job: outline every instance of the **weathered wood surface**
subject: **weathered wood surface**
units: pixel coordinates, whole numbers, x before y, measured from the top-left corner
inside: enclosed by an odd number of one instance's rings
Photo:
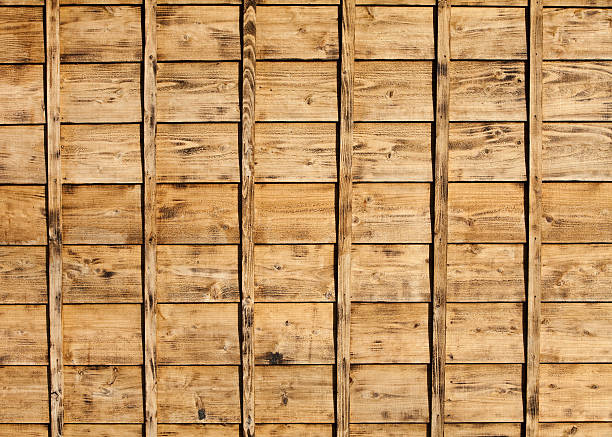
[[[0,167],[0,183],[27,184],[46,184],[45,163],[44,134],[44,126],[0,126],[0,158],[4,164]]]
[[[0,336],[4,339],[0,345],[0,365],[41,365],[48,364],[47,331],[46,309],[44,305],[1,305],[0,310]]]
[[[3,48],[0,58],[0,62],[4,63],[37,62],[45,62],[44,47],[43,16],[43,9],[32,7],[23,8],[9,7],[2,7],[0,10],[0,44]]]
[[[39,246],[17,246],[13,247],[5,246],[0,248],[0,302],[7,304],[19,303],[26,304],[47,303],[47,263],[46,248]]]
[[[0,423],[49,423],[49,401],[47,367],[41,366],[0,366],[0,399],[0,403],[3,407],[0,411]]]
[[[44,74],[42,65],[37,65],[25,64],[23,65],[15,64],[0,65],[0,124],[9,124],[16,123],[20,124],[41,123],[45,123],[44,84],[43,86]]]

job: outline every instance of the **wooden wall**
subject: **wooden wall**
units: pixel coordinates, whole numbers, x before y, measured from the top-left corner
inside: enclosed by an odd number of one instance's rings
[[[612,435],[612,5],[608,0],[433,0],[258,0],[148,0],[0,0],[0,436],[38,437],[230,437],[432,436],[589,437]]]

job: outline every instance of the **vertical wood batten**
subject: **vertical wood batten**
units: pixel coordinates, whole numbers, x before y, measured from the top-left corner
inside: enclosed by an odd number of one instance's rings
[[[144,359],[145,391],[145,437],[157,437],[157,367],[156,320],[157,314],[156,261],[157,237],[156,213],[156,89],[157,53],[156,28],[156,16],[157,0],[145,0],[144,5],[145,24],[144,29],[144,71],[143,104],[143,145],[144,167],[144,314]]]
[[[251,437],[255,436],[254,361],[254,328],[253,323],[254,301],[254,176],[255,110],[256,40],[256,5],[255,0],[243,0],[242,59],[242,98],[241,115],[242,133],[241,156],[241,287],[242,299],[241,336],[242,424],[242,437]]]
[[[337,296],[337,355],[336,359],[337,369],[336,420],[338,437],[349,437],[350,407],[349,391],[350,362],[350,331],[351,297],[350,279],[351,273],[352,217],[352,172],[354,77],[355,39],[355,0],[342,0],[341,42],[341,57],[339,139],[339,168],[337,260],[338,287]]]
[[[539,432],[539,386],[540,344],[541,269],[541,229],[540,222],[542,215],[542,159],[542,67],[543,45],[543,17],[542,0],[530,0],[529,12],[530,16],[529,55],[529,174],[528,182],[529,186],[528,200],[529,204],[528,247],[527,326],[526,409],[526,437],[537,437]]]
[[[63,393],[64,380],[63,375],[62,295],[62,222],[61,215],[62,193],[60,144],[60,60],[59,19],[60,11],[59,0],[47,0],[45,4],[46,36],[46,74],[47,136],[47,160],[48,268],[49,363],[50,393],[50,429],[51,437],[61,437],[63,433],[64,416]]]
[[[447,269],[448,213],[448,156],[450,87],[448,74],[450,58],[450,2],[446,0],[438,0],[437,9],[437,57],[436,79],[435,160],[434,198],[433,263],[433,277],[432,336],[431,433],[432,437],[442,437],[444,433],[445,362],[446,352],[446,315]]]

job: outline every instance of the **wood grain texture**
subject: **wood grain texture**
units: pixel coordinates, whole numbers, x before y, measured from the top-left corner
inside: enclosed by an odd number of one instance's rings
[[[519,244],[505,244],[501,245],[485,244],[453,244],[448,246],[448,282],[447,297],[449,302],[476,302],[497,301],[512,302],[525,301],[524,246]]]
[[[45,123],[45,111],[43,77],[43,65],[0,65],[0,124],[21,123]]]
[[[79,185],[63,185],[62,190],[62,213],[64,242],[71,244],[139,244],[142,240],[141,203],[141,187],[137,185],[99,185],[95,186]]]
[[[255,364],[334,364],[334,306],[330,303],[255,303],[254,308],[254,338]]]
[[[428,61],[363,61],[355,63],[355,112],[354,121],[433,121],[432,76],[432,63]]]
[[[238,367],[234,366],[159,366],[158,371],[158,414],[160,423],[240,423],[240,409],[238,371]]]
[[[544,423],[540,425],[541,434],[553,437],[563,437],[567,436],[586,437],[597,437],[612,432],[612,423],[579,423]]]
[[[69,423],[143,423],[143,415],[142,370],[140,366],[66,366],[64,370],[65,388],[65,420]]]
[[[544,123],[542,136],[542,174],[543,180],[568,180],[591,181],[612,181],[612,123]]]
[[[63,64],[61,70],[60,90],[61,104],[61,121],[79,123],[98,122],[140,122],[142,118],[141,107],[140,84],[141,67],[137,64]]]
[[[588,183],[546,183],[542,189],[542,235],[543,241],[554,243],[561,242],[607,242],[612,241],[612,222],[609,217],[612,212],[612,184],[604,183]]]
[[[0,412],[0,423],[49,423],[49,400],[47,370],[46,366],[0,366],[0,402],[1,407]]]
[[[48,364],[47,330],[46,307],[42,305],[1,305],[0,310],[0,336],[4,339],[0,345],[0,365],[43,365]]]
[[[156,138],[156,170],[158,182],[239,182],[238,128],[237,124],[222,123],[204,124],[158,124]]]
[[[41,246],[33,247],[24,246],[16,247],[8,247],[0,247],[0,303],[5,304],[21,303],[26,304],[47,303],[47,267],[46,248]]]
[[[238,302],[239,298],[238,251],[237,246],[161,245],[157,249],[157,270],[158,302]]]
[[[62,8],[60,16],[60,54],[61,62],[97,62],[126,61],[137,62],[142,58],[141,14],[140,8],[136,6],[72,6]]]
[[[238,62],[197,63],[159,63],[157,74],[157,118],[159,122],[195,122],[218,121],[231,121],[235,122],[239,120],[238,73]]]
[[[449,206],[449,241],[454,243],[469,242],[525,242],[524,196],[522,183],[451,183],[448,188]]]
[[[542,364],[540,370],[540,417],[542,421],[609,421],[612,402],[612,365],[608,364]]]
[[[422,123],[356,123],[354,130],[353,159],[353,179],[357,182],[409,182],[432,181],[432,161],[431,144],[432,130],[430,124]]]
[[[451,15],[451,58],[456,59],[526,59],[527,55],[525,10],[521,8],[493,8],[455,7]]]
[[[254,251],[254,295],[257,302],[335,301],[335,293],[334,246],[330,244],[324,245],[256,245]]]
[[[454,364],[446,366],[446,385],[445,414],[447,422],[519,422],[523,420],[522,380],[522,366],[518,364]]]
[[[434,13],[431,7],[416,7],[412,8],[381,6],[356,7],[355,40],[355,56],[359,59],[432,59],[434,55],[434,42],[433,25]]]
[[[415,6],[428,5],[432,6],[436,4],[434,0],[359,0],[356,5],[360,5],[393,6],[397,5],[398,6],[402,5],[405,6]]]
[[[159,424],[159,437],[233,437],[237,435],[239,431],[238,425],[232,424],[223,425],[217,424],[213,425],[213,424],[202,425],[198,424]]]
[[[332,429],[332,425],[328,424],[262,424],[257,427],[259,436],[268,437],[331,437],[333,434]]]
[[[446,355],[448,363],[524,363],[523,326],[523,303],[478,303],[453,303],[447,305],[447,330]]]
[[[609,7],[610,5],[609,0],[544,0],[544,6],[549,7],[564,6],[583,7]]]
[[[256,140],[254,153],[255,165],[255,175],[257,182],[335,182],[337,178],[336,145],[336,125],[329,123],[258,123],[255,127],[255,136]]]
[[[257,80],[255,86],[255,91],[257,103],[254,114],[256,121],[334,121],[338,120],[337,97],[337,68],[335,62],[278,62],[259,62],[257,69]]]
[[[237,208],[238,196],[238,187],[234,184],[182,184],[170,185],[164,184],[158,186],[157,195],[157,214],[158,240],[159,244],[176,243],[239,243],[239,237]]]
[[[375,435],[382,437],[402,437],[408,435],[414,437],[426,437],[428,434],[426,424],[350,424],[350,432],[353,437],[363,437]]]
[[[521,424],[517,423],[487,423],[467,424],[463,423],[461,424],[447,424],[445,427],[445,436],[450,437],[472,437],[476,436],[499,437],[521,437]]]
[[[35,62],[44,62],[45,58],[44,43],[43,18],[43,9],[38,7],[26,8],[4,7],[0,9],[0,44],[3,48],[0,58],[0,62],[4,63]]]
[[[165,5],[158,8],[157,15],[158,59],[162,61],[201,60],[240,60],[239,6],[191,6]]]
[[[46,244],[46,221],[45,186],[0,186],[0,244],[12,244],[29,245]]]
[[[609,291],[612,284],[612,247],[608,245],[585,245],[579,244],[567,245],[547,244],[542,247],[542,300],[547,301],[612,301]]]
[[[258,59],[337,59],[339,52],[338,23],[338,8],[333,6],[272,6],[260,8],[257,15],[257,21],[258,33],[256,54]]]
[[[238,315],[237,304],[158,304],[157,323],[157,337],[158,359],[160,365],[173,364],[239,364]]]
[[[429,341],[429,305],[425,303],[354,303],[351,308],[351,362],[356,364],[367,363],[428,363],[430,358]]]
[[[542,67],[543,73],[543,83],[542,87],[543,101],[543,121],[609,121],[612,117],[610,109],[612,102],[612,62],[599,61],[587,62],[560,62],[544,62]]]
[[[66,424],[64,428],[64,436],[69,437],[142,437],[142,426],[135,424],[115,424],[111,425],[107,424]]]
[[[334,369],[332,365],[312,365],[310,366],[256,366],[255,371],[255,417],[257,422],[276,423],[334,423],[334,395],[333,391]]]
[[[429,243],[431,239],[430,210],[430,185],[422,183],[407,184],[395,183],[385,183],[381,184],[356,184],[353,189],[353,238],[356,243]]]
[[[4,163],[0,168],[0,183],[33,184],[46,184],[45,163],[44,134],[44,126],[0,126],[0,160]]]
[[[254,220],[254,242],[259,243],[335,243],[335,188],[333,184],[256,184],[255,189]]]
[[[526,121],[525,79],[525,64],[521,62],[499,61],[458,61],[450,64],[449,68],[450,84],[450,119],[454,121]]]
[[[455,0],[453,2],[453,6],[497,6],[501,7],[514,6],[528,6],[528,0]]]
[[[544,59],[610,59],[612,55],[612,43],[609,37],[610,27],[609,23],[612,18],[612,12],[608,9],[585,9],[573,8],[569,9],[553,8],[545,8],[543,14],[543,55]]]
[[[63,125],[61,129],[60,146],[61,144],[62,178],[63,183],[91,184],[96,183],[142,183],[142,159],[140,145],[140,127],[136,124],[114,125],[106,125],[90,124],[88,125]]]
[[[430,302],[430,253],[428,245],[403,245],[399,244],[387,245],[370,245],[361,244],[352,246],[351,295],[352,301],[407,302]]]
[[[82,305],[65,305],[63,309],[63,357],[66,365],[133,365],[142,364],[142,349],[141,310],[140,305],[132,304],[84,304]]]
[[[612,353],[609,346],[612,339],[612,323],[609,316],[612,309],[612,304],[608,303],[544,303],[541,310],[541,358],[543,362],[610,362]]]
[[[0,424],[0,434],[11,435],[18,435],[22,437],[47,437],[49,434],[48,425],[36,424]]]
[[[423,365],[354,365],[351,369],[351,395],[350,414],[351,422],[408,422],[427,422],[429,417],[427,373],[427,366]]]
[[[449,180],[453,182],[466,181],[526,181],[525,141],[524,137],[525,129],[523,123],[451,123],[449,133]]]
[[[62,286],[64,303],[139,303],[143,301],[141,270],[141,248],[137,246],[63,246],[62,251],[63,271]]]

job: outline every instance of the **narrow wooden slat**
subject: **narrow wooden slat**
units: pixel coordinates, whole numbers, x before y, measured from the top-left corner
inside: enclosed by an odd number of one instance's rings
[[[46,310],[45,305],[0,305],[0,335],[3,339],[0,345],[0,365],[44,365],[48,363]]]
[[[525,406],[525,437],[538,437],[540,430],[540,398],[539,394],[540,380],[540,337],[541,315],[541,266],[542,230],[541,226],[542,212],[542,133],[543,109],[543,40],[544,36],[543,23],[543,0],[529,0],[529,100],[528,104],[529,122],[528,197],[528,215],[527,242],[528,246],[527,289],[527,316]]]
[[[62,246],[63,242],[62,219],[62,196],[60,130],[60,11],[59,0],[47,0],[45,4],[45,26],[46,72],[47,148],[47,187],[48,265],[48,307],[49,351],[49,402],[50,437],[62,437],[64,422],[64,382],[62,316]]]
[[[241,126],[242,133],[241,156],[241,192],[240,196],[241,216],[240,232],[241,254],[241,356],[240,378],[242,399],[242,414],[241,437],[255,437],[255,363],[254,340],[254,307],[255,291],[254,278],[255,274],[254,257],[255,191],[254,167],[255,129],[256,52],[256,0],[242,0],[242,43]]]
[[[353,186],[352,165],[354,118],[355,32],[356,11],[355,0],[341,0],[341,39],[340,72],[339,145],[338,205],[337,254],[337,275],[336,337],[336,437],[348,437],[350,433],[350,334],[351,312],[351,266]]]
[[[435,121],[434,193],[433,261],[431,373],[431,394],[430,415],[431,437],[444,437],[446,385],[445,369],[446,365],[446,315],[447,287],[448,215],[448,164],[450,93],[450,81],[449,74],[451,51],[450,47],[451,17],[451,5],[449,0],[437,0],[437,11],[436,96]]]
[[[157,100],[157,0],[144,0],[143,12],[145,16],[143,30],[144,55],[143,96],[143,189],[144,193],[143,204],[143,259],[144,263],[143,282],[143,330],[143,350],[144,370],[143,374],[144,416],[144,437],[158,437],[157,425],[158,417],[157,386],[158,382],[157,373],[157,236],[157,185],[156,162]]]
[[[0,124],[42,123],[45,121],[44,100],[43,69],[43,65],[28,65],[11,64],[7,65],[0,65]]]
[[[0,44],[3,48],[0,58],[0,62],[44,62],[44,49],[43,12],[42,8],[26,8],[4,7],[0,9]]]
[[[0,300],[1,304],[21,303],[26,304],[47,303],[47,273],[46,246],[21,246],[15,247],[5,246],[0,248]]]
[[[3,164],[0,168],[0,183],[46,184],[45,159],[44,126],[0,126],[0,159]]]
[[[49,419],[49,400],[47,367],[43,366],[0,366],[0,406],[0,423],[47,423]],[[51,437],[61,436],[63,420],[59,421],[55,415],[59,427],[52,424]],[[51,411],[51,417],[58,413],[57,409]],[[55,397],[55,392],[51,392],[51,398]],[[14,434],[10,433],[5,435],[15,436],[20,434]],[[57,401],[52,401],[52,407]]]

